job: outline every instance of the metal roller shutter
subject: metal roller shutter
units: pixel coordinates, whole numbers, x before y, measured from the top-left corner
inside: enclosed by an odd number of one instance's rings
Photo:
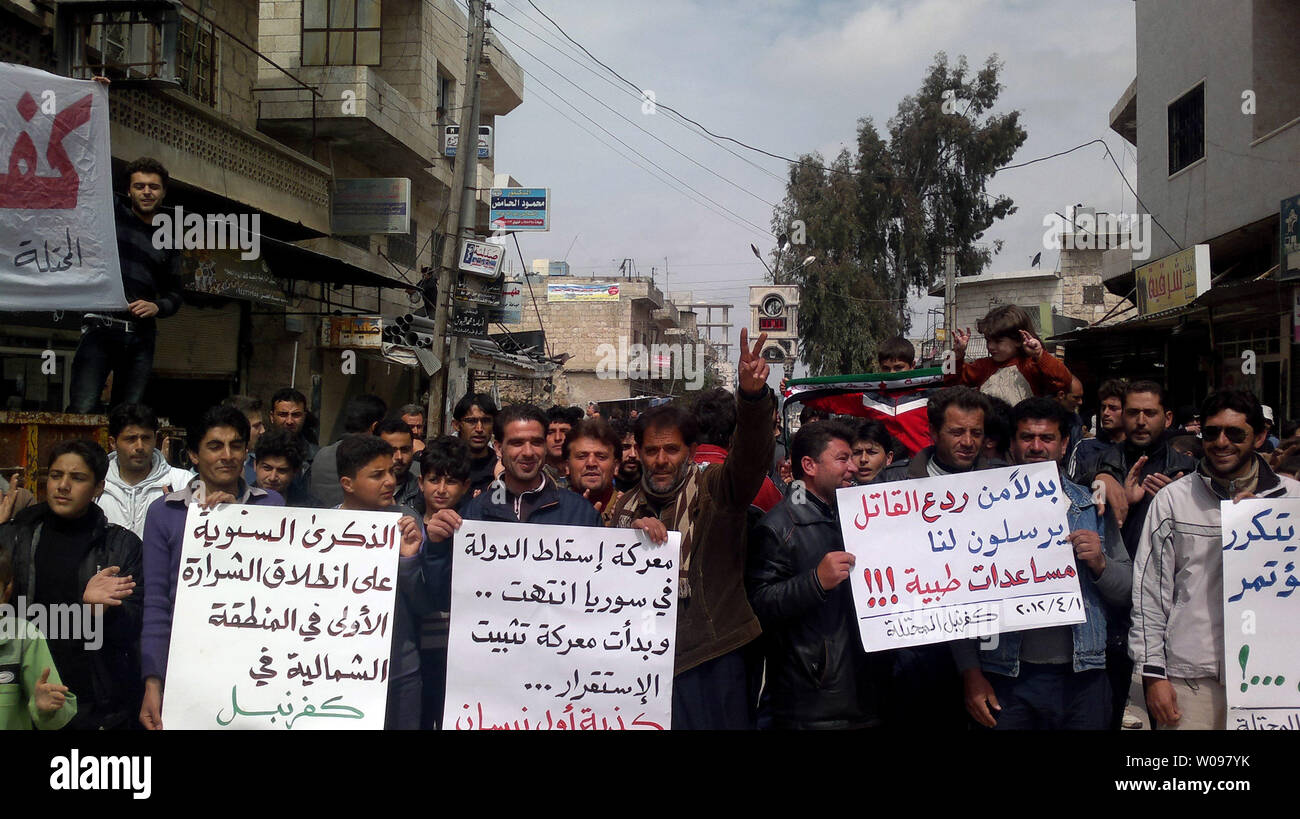
[[[238,372],[238,345],[240,325],[240,306],[236,302],[220,308],[198,308],[187,304],[173,317],[160,321],[154,360],[154,373],[161,377],[235,377]]]

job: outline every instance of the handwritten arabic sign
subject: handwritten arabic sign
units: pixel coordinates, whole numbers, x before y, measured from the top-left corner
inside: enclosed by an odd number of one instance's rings
[[[1255,499],[1222,504],[1225,679],[1228,705],[1227,728],[1237,730],[1300,729],[1300,656],[1295,647],[1300,641],[1300,572],[1300,540],[1296,536],[1296,526],[1300,519],[1300,499]]]
[[[118,258],[111,181],[107,90],[95,82],[72,80],[27,67],[0,62],[0,310],[52,310],[126,309]]]
[[[668,729],[671,717],[680,533],[671,532],[665,546],[654,546],[636,530],[466,521],[455,538],[445,726],[463,730],[504,728],[574,730]]]
[[[1000,632],[1084,622],[1084,614],[1066,516],[1069,501],[1062,492],[1056,464],[1044,463],[837,490],[836,497],[845,546],[858,559],[850,578],[864,648],[871,651],[995,634]]]
[[[382,729],[384,725],[400,537],[397,514],[223,504],[208,512],[191,505],[188,513],[177,588],[164,701],[164,724],[169,728],[198,729]]]

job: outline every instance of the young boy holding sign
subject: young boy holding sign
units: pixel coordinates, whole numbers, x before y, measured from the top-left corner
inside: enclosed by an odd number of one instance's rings
[[[396,480],[393,474],[393,446],[381,438],[363,433],[346,435],[337,447],[337,466],[343,502],[338,509],[374,512],[400,512],[399,530],[401,535],[396,594],[394,605],[387,713],[385,723],[386,730],[414,730],[420,728],[421,680],[418,642],[421,618],[434,611],[437,589],[426,581],[427,577],[439,578],[442,573],[432,566],[427,575],[420,558],[424,539],[419,514],[412,509],[394,504]]]

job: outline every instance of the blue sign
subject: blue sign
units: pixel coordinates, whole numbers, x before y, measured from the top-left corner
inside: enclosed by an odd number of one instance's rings
[[[493,230],[516,231],[549,231],[549,188],[493,188],[490,192],[489,228]]]

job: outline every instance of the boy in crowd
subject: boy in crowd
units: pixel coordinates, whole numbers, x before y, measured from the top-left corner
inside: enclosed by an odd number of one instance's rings
[[[305,464],[304,440],[282,428],[275,428],[261,437],[255,457],[255,486],[278,493],[284,498],[285,505],[296,508],[320,508],[321,504],[297,480]]]
[[[421,695],[421,679],[418,640],[421,619],[435,610],[435,592],[427,583],[421,560],[421,551],[425,538],[419,515],[414,509],[394,504],[395,478],[393,471],[393,447],[381,438],[367,434],[352,434],[344,437],[337,446],[337,467],[343,500],[338,508],[344,510],[376,512],[400,512],[399,529],[401,537],[393,618],[386,730],[414,730],[420,727]]]
[[[76,696],[62,683],[45,639],[39,630],[26,621],[15,617],[7,617],[4,608],[0,609],[0,730],[56,730],[67,724],[76,714]],[[0,549],[0,607],[6,607],[13,594],[13,563],[8,553]]]
[[[0,551],[12,556],[15,592],[29,606],[75,608],[84,620],[94,618],[77,633],[49,633],[48,646],[65,684],[78,698],[78,709],[68,725],[77,730],[129,728],[140,702],[138,643],[141,625],[141,596],[134,591],[141,573],[141,542],[133,532],[109,522],[92,498],[103,490],[108,464],[104,451],[93,440],[75,439],[57,443],[50,452],[46,482],[47,501],[19,512],[11,523],[0,527]]]
[[[569,408],[557,405],[547,410],[546,444],[547,450],[543,471],[560,489],[567,489],[569,485],[568,467],[563,453],[565,441],[574,424]]]
[[[1069,391],[1072,375],[1061,361],[1045,351],[1028,314],[1017,305],[1002,305],[990,311],[977,325],[977,329],[986,339],[989,357],[964,364],[964,355],[971,336],[969,330],[954,329],[954,351],[956,358],[956,370],[945,380],[949,385],[962,384],[977,389],[985,394],[1001,398],[1013,406],[1026,398],[1034,396],[1052,396]]]
[[[184,486],[193,476],[189,471],[170,466],[157,448],[158,419],[150,408],[142,404],[123,404],[110,411],[108,429],[112,451],[108,457],[108,470],[103,491],[96,500],[109,522],[131,530],[138,538],[143,535],[146,514],[150,505],[160,497]]]
[[[856,483],[865,484],[883,481],[883,471],[893,463],[894,442],[888,431],[882,423],[872,420],[867,420],[859,423],[854,430],[851,453],[856,466]]]
[[[895,336],[882,343],[877,352],[878,372],[887,373],[897,373],[914,369],[915,349],[913,344],[901,336]]]
[[[469,494],[471,473],[469,447],[462,438],[443,436],[428,443],[418,458],[421,476],[420,487],[423,494],[426,519],[443,509],[459,510]],[[443,609],[426,616],[421,623],[420,656],[423,695],[421,717],[421,730],[432,730],[441,722],[445,699],[449,626],[449,612]]]

